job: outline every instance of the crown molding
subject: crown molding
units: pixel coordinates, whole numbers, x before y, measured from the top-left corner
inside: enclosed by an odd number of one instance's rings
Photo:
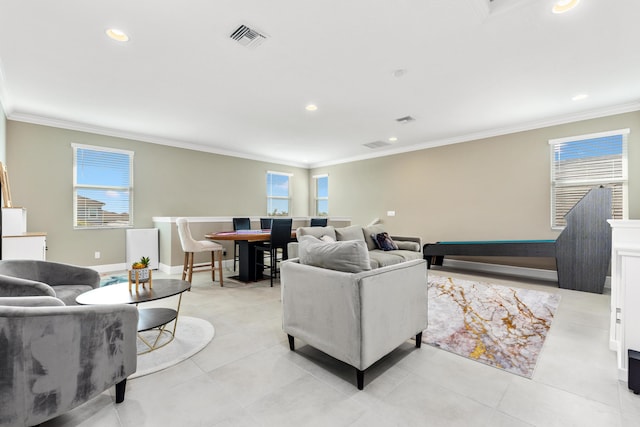
[[[280,159],[261,156],[193,143],[163,138],[151,135],[125,131],[63,120],[16,112],[9,113],[5,112],[9,120],[41,125],[76,131],[91,133],[95,134],[139,141],[149,143],[221,155],[275,164],[284,165],[308,169],[309,165],[305,163],[287,161]]]
[[[317,168],[388,156],[432,148],[477,140],[548,127],[620,114],[636,111],[640,110],[640,101],[634,101],[634,102],[576,113],[552,118],[548,118],[518,125],[499,128],[442,139],[425,142],[403,147],[398,147],[364,155],[356,156],[333,161],[313,163],[308,166],[310,168]]]

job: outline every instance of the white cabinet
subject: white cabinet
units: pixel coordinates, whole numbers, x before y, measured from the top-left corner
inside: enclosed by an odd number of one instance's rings
[[[2,259],[23,259],[46,260],[46,233],[40,232],[27,232],[27,212],[25,208],[2,208]]]
[[[21,259],[42,260],[46,259],[46,233],[22,233],[24,234],[9,236],[3,236],[2,241],[2,259]]]
[[[612,230],[611,291],[610,349],[617,351],[618,375],[620,380],[627,381],[628,363],[628,349],[640,351],[640,290],[640,233],[640,220],[609,220]]]

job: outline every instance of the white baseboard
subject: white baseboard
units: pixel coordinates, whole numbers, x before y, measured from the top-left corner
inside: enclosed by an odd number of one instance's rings
[[[117,264],[99,265],[91,266],[87,267],[95,270],[99,273],[121,272],[127,270],[127,264],[123,263],[119,263]]]
[[[504,275],[509,275],[534,279],[557,282],[557,272],[553,270],[538,269],[532,268],[476,262],[459,260],[454,260],[445,258],[443,262],[443,266],[457,269],[488,273],[492,273]],[[605,288],[611,288],[611,279],[608,275],[605,282]]]

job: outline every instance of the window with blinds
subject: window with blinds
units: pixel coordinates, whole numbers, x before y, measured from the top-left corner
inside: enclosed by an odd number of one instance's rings
[[[604,186],[612,188],[612,219],[623,219],[627,217],[627,183],[628,179],[627,138],[630,129],[613,131],[568,138],[550,140],[551,154],[551,188],[552,204],[551,220],[553,228],[563,228],[566,224],[564,217],[569,210],[592,188],[599,186]]]
[[[73,152],[73,196],[74,228],[79,229],[104,228],[120,228],[133,226],[132,204],[133,200],[133,152],[101,147],[72,144]]]
[[[313,177],[315,184],[315,215],[319,217],[328,216],[328,205],[329,201],[328,192],[328,175],[318,175]]]
[[[288,216],[291,214],[290,209],[290,179],[293,174],[267,171],[266,185],[267,203],[267,212],[268,216]]]

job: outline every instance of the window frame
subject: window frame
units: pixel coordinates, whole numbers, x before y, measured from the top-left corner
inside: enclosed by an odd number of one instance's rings
[[[321,175],[316,175],[312,177],[314,181],[314,216],[323,217],[329,217],[329,195],[328,182],[329,174],[319,174]],[[319,183],[321,178],[326,178],[327,188],[327,196],[323,197],[319,196]],[[325,201],[327,206],[325,215],[319,212],[319,204],[321,201]]]
[[[267,200],[266,211],[268,217],[288,217],[292,216],[292,189],[291,182],[293,175],[292,173],[279,172],[275,171],[267,171],[266,176],[266,192]],[[276,196],[270,193],[270,175],[283,176],[287,176],[287,196]],[[287,200],[287,208],[288,212],[284,215],[275,215],[270,211],[271,201],[275,201],[282,200]]]
[[[628,219],[628,137],[630,130],[629,128],[554,139],[549,139],[550,153],[550,193],[551,198],[550,211],[551,228],[554,230],[563,230],[566,226],[557,222],[560,213],[558,209],[558,199],[557,189],[562,188],[581,187],[594,187],[600,185],[611,185],[619,187],[618,193],[621,200],[616,204],[615,187],[612,212],[616,206],[621,213],[621,216],[614,219]],[[619,173],[612,172],[610,176],[600,177],[590,176],[571,179],[560,179],[556,176],[557,166],[556,156],[557,154],[557,147],[563,144],[573,143],[617,136],[622,136],[622,151],[619,156],[619,160],[620,164]],[[600,172],[604,169],[600,167],[592,172]],[[586,158],[594,159],[594,156]],[[590,148],[585,145],[585,149]],[[614,164],[615,160],[610,162]]]
[[[133,177],[134,151],[101,146],[72,143],[73,161],[73,178],[72,187],[73,209],[73,230],[115,229],[130,228],[134,226],[133,222],[134,190]],[[78,225],[78,191],[83,189],[92,190],[117,191],[121,192],[123,191],[128,193],[128,222],[125,224],[109,223],[101,223],[97,225]],[[127,155],[129,159],[128,163],[129,173],[129,186],[100,185],[87,185],[78,183],[78,150],[92,150],[90,151]],[[91,215],[95,214],[96,210],[92,208]]]

